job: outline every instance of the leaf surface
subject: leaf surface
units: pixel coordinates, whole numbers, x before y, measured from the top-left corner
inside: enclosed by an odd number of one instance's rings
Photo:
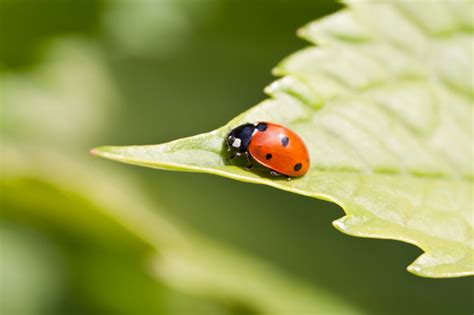
[[[223,127],[211,132],[159,145],[115,147],[103,147],[92,150],[94,154],[122,162],[161,169],[210,173],[246,182],[263,184],[291,192],[335,202],[345,210],[346,216],[332,223],[342,232],[356,236],[401,240],[418,246],[425,252],[407,268],[415,274],[428,277],[450,277],[474,275],[473,207],[474,185],[473,106],[474,90],[473,69],[473,36],[474,20],[470,14],[474,9],[472,1],[448,1],[420,2],[391,0],[378,2],[351,2],[344,10],[308,25],[299,31],[300,36],[315,44],[290,56],[274,69],[274,73],[282,77],[264,90],[271,97],[237,117]],[[244,122],[272,121],[286,126],[298,133],[306,143],[310,152],[312,167],[305,176],[288,181],[272,178],[261,168],[251,172],[228,160],[224,144],[225,137],[232,128]]]

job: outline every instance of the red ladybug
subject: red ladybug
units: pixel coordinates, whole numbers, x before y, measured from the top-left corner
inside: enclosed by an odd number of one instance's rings
[[[282,174],[289,178],[304,175],[310,167],[309,153],[303,141],[297,134],[285,127],[274,123],[266,122],[258,122],[253,124],[249,123],[241,125],[230,131],[226,139],[228,150],[233,152],[230,158],[245,156],[250,164],[247,168],[248,170],[253,166],[250,157],[251,157],[260,164],[270,169],[272,175],[277,175]]]

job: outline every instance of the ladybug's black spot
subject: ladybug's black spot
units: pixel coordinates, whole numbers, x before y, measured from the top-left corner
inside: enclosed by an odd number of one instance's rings
[[[293,168],[295,171],[299,171],[302,167],[302,163],[298,163],[296,164],[295,164]]]
[[[265,131],[268,127],[268,124],[264,123],[258,123],[256,127],[257,130],[261,132]]]
[[[272,158],[272,154],[271,153],[267,153],[269,154],[266,154],[265,158],[268,160]]]
[[[281,142],[284,147],[287,147],[289,143],[289,138],[287,136],[283,136],[282,138],[281,136]]]

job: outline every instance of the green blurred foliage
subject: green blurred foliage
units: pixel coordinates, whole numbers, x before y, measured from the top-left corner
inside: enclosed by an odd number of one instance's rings
[[[123,179],[139,187],[152,204],[177,226],[192,229],[242,254],[258,258],[311,287],[323,290],[368,314],[456,314],[472,312],[474,285],[471,278],[438,280],[417,278],[402,269],[420,253],[417,248],[397,242],[351,238],[336,231],[329,223],[343,214],[336,205],[259,186],[247,185],[211,176],[182,173],[156,172],[131,166],[117,165],[88,156],[87,149],[102,144],[158,143],[214,129],[263,98],[262,88],[273,80],[269,71],[278,61],[306,44],[295,37],[295,30],[311,20],[337,10],[340,6],[331,1],[289,0],[270,1],[204,0],[117,1],[1,0],[0,5],[0,49],[2,172],[1,235],[1,311],[16,314],[20,305],[24,314],[183,314],[192,309],[195,314],[251,314],[260,311],[245,301],[196,296],[159,280],[145,267],[153,248],[102,209],[114,206],[115,195],[99,196],[102,192],[82,189],[98,179],[95,172],[104,172],[113,188]],[[72,176],[63,170],[70,164],[79,164],[84,171]],[[90,200],[109,199],[114,202],[97,205]],[[14,278],[21,270],[22,279]]]
[[[97,33],[102,12],[105,8],[104,1],[90,0],[82,0],[78,1],[70,0],[1,0],[0,5],[0,37],[1,41],[0,50],[0,66],[8,68],[23,68],[41,61],[42,50],[50,38],[68,34],[86,34],[92,36]]]

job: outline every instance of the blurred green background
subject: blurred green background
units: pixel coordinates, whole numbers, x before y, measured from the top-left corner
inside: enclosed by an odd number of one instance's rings
[[[448,279],[424,279],[409,274],[404,268],[422,252],[413,246],[394,241],[352,238],[340,233],[331,226],[331,221],[342,216],[344,212],[335,205],[262,186],[251,185],[206,175],[158,171],[113,163],[90,156],[87,151],[94,146],[160,143],[214,129],[265,98],[262,89],[273,80],[269,70],[286,56],[308,45],[294,35],[297,28],[314,19],[339,10],[340,5],[331,1],[297,0],[102,0],[0,0],[1,175],[0,254],[0,315],[50,314],[380,314],[472,314],[474,290],[472,278]]]

